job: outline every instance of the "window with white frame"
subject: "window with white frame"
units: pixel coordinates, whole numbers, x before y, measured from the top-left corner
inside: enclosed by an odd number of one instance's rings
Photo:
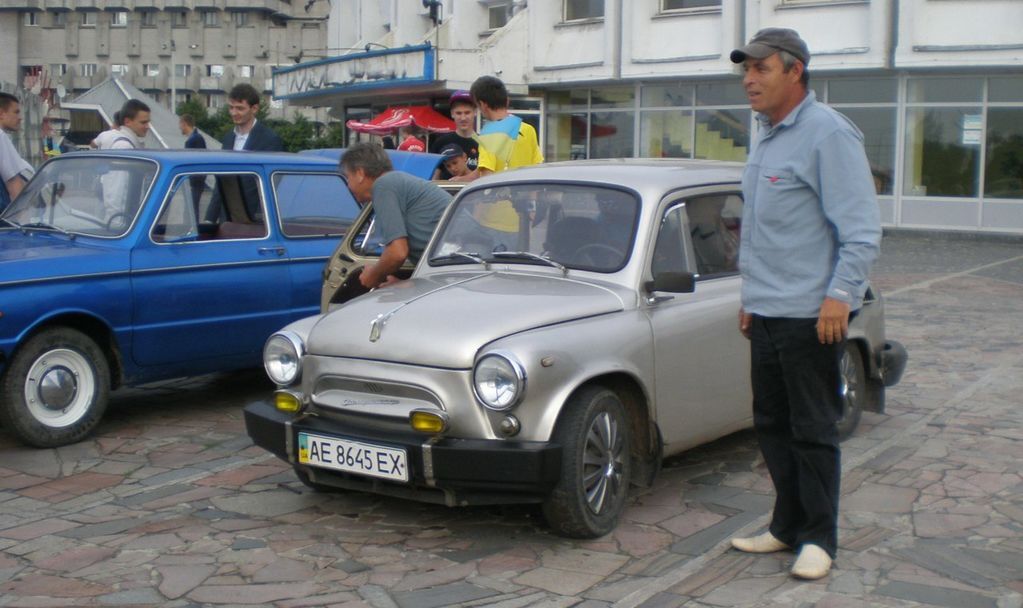
[[[28,26],[38,26],[39,22],[38,13],[34,11],[28,11],[23,13],[23,25]]]
[[[222,77],[224,73],[224,66],[221,64],[206,64],[206,76],[211,77]]]
[[[181,78],[185,78],[191,75],[192,64],[175,64],[175,77]]]
[[[695,9],[718,8],[722,4],[721,0],[662,0],[662,11],[675,11]]]
[[[170,13],[171,17],[171,26],[175,28],[184,28],[188,26],[187,21],[187,13],[182,11],[174,11]]]
[[[154,77],[159,76],[160,70],[160,64],[143,64],[143,76],[150,77]]]
[[[126,64],[111,64],[110,68],[110,72],[111,76],[118,77],[122,77],[127,75],[129,71],[129,66]]]
[[[207,95],[206,104],[207,108],[214,110],[217,110],[226,105],[226,95],[222,93],[212,93]]]
[[[62,76],[67,74],[67,64],[61,63],[49,64],[49,71],[51,76]]]
[[[244,11],[236,11],[232,13],[232,19],[235,25],[240,27],[249,25],[249,13]]]
[[[96,74],[97,64],[93,63],[84,63],[79,65],[81,76],[88,77],[94,76]]]
[[[97,23],[97,16],[96,12],[83,12],[81,15],[81,25],[88,27],[95,27]]]
[[[254,65],[238,65],[238,76],[244,78],[252,78],[254,71]]]
[[[220,23],[220,19],[218,11],[213,10],[209,10],[201,12],[202,16],[203,24],[206,27],[219,27]]]
[[[111,27],[126,27],[128,19],[128,13],[125,11],[115,11],[111,13]]]
[[[157,15],[156,11],[144,11],[140,13],[140,25],[143,27],[155,27],[157,24]]]
[[[66,18],[66,13],[62,11],[55,11],[51,13],[51,25],[55,27],[64,27],[67,21]]]
[[[495,30],[504,27],[513,15],[513,6],[511,2],[488,6],[488,29]]]
[[[564,21],[571,21],[604,18],[604,0],[565,0],[564,9]]]

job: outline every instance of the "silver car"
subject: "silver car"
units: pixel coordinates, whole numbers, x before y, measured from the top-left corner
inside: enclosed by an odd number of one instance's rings
[[[252,404],[245,411],[247,429],[254,442],[291,463],[301,481],[314,488],[362,490],[451,505],[521,502],[540,502],[549,526],[570,537],[600,537],[615,528],[631,484],[649,484],[663,458],[751,425],[748,342],[737,331],[740,280],[736,268],[742,210],[741,165],[720,162],[612,160],[545,165],[486,177],[465,188],[448,209],[412,278],[344,302],[343,290],[329,289],[327,312],[289,325],[269,339],[263,352],[266,371],[279,387],[273,403]],[[884,387],[897,382],[907,359],[903,348],[885,340],[882,301],[874,291],[851,326],[845,366],[847,409],[842,430],[852,432],[862,409],[882,411]],[[370,210],[338,251],[343,261],[373,245]]]

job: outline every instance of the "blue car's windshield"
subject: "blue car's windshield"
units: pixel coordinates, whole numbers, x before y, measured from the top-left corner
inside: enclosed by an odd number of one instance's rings
[[[157,171],[157,165],[151,160],[103,157],[90,155],[69,155],[49,162],[36,174],[23,191],[4,211],[2,218],[26,228],[43,229],[101,237],[117,237],[127,232],[139,210]]]

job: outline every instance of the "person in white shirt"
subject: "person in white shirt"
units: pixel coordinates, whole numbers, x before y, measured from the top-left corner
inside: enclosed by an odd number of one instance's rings
[[[19,98],[7,93],[0,93],[0,128],[3,132],[0,136],[0,178],[2,190],[0,194],[0,210],[6,207],[8,203],[18,196],[34,172],[32,166],[25,161],[17,151],[7,132],[14,132],[20,129],[22,121]]]
[[[122,124],[110,141],[103,149],[135,149],[144,147],[144,140],[150,129],[150,108],[144,102],[134,99],[129,99],[122,107],[120,112]]]
[[[121,126],[121,116],[120,109],[113,114],[113,120],[111,128],[98,134],[89,144],[90,148],[99,149],[108,148],[113,139],[118,137],[118,133]]]

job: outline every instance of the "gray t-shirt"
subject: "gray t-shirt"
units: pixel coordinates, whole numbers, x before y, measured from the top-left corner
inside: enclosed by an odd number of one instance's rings
[[[4,184],[15,176],[20,176],[27,182],[32,176],[34,172],[32,166],[21,158],[7,133],[0,130],[0,179]]]
[[[405,237],[409,239],[410,259],[415,262],[420,258],[441,216],[453,199],[449,194],[430,182],[403,172],[391,171],[377,178],[372,188],[373,206],[376,217],[376,226],[383,243],[388,244],[395,239]]]

